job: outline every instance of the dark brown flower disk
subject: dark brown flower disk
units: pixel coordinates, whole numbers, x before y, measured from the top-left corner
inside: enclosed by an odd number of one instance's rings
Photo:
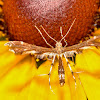
[[[44,27],[48,34],[58,41],[62,38],[60,32],[60,27],[62,27],[63,36],[64,35],[65,35],[72,23],[75,18],[76,18],[76,20],[68,35],[67,35],[65,39],[67,40],[68,44],[68,45],[72,45],[78,43],[81,38],[87,35],[88,32],[92,25],[93,21],[93,17],[98,8],[96,2],[98,1],[94,0],[4,0],[4,7],[3,5],[4,16],[6,23],[8,27],[9,37],[10,35],[10,40],[18,40],[33,44],[41,46],[47,46],[40,34],[35,27],[36,26],[39,28],[43,35],[46,39],[51,45],[55,46],[55,42],[47,36],[43,30],[40,26],[41,25]],[[62,42],[64,46],[64,41],[62,41]]]

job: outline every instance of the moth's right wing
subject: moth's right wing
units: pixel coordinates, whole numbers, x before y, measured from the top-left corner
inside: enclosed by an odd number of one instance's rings
[[[64,48],[63,52],[65,52],[68,51],[66,52],[71,51],[76,51],[84,49],[87,49],[91,47],[92,46],[97,46],[95,47],[100,46],[100,34],[99,36],[95,36],[92,38],[88,40],[78,44],[70,46]]]
[[[35,53],[39,54],[48,53],[46,52],[51,53],[55,50],[52,48],[47,48],[34,45],[26,43],[22,41],[9,41],[11,42],[8,42],[4,45],[6,46],[7,45],[11,48],[9,50],[15,53],[16,54],[35,54]]]

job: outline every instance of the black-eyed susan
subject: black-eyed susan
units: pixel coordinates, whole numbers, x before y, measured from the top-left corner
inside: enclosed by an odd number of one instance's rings
[[[100,87],[99,89],[100,83],[100,65],[99,61],[100,57],[100,50],[94,47],[91,49],[85,50],[80,54],[76,55],[76,64],[74,67],[74,63],[70,62],[71,65],[73,70],[80,73],[76,73],[75,72],[76,81],[77,85],[75,89],[75,82],[73,78],[69,68],[67,66],[65,59],[63,59],[65,70],[65,85],[62,87],[61,88],[59,84],[58,71],[58,61],[56,61],[52,70],[51,75],[51,81],[49,86],[49,76],[47,75],[49,72],[51,64],[51,61],[48,60],[41,64],[37,70],[37,66],[36,63],[35,58],[29,55],[16,55],[10,52],[8,47],[5,47],[4,44],[8,41],[0,41],[0,86],[0,99],[5,100],[34,100],[32,99],[39,100],[53,100],[51,99],[60,100],[67,100],[65,99],[72,100],[86,100],[86,94],[89,100],[98,100],[99,98],[99,93]],[[52,89],[51,91],[50,86],[51,84]],[[79,78],[77,77],[80,77],[80,81]],[[81,80],[81,84],[80,82]]]
[[[51,60],[48,60],[43,63],[37,69],[37,66],[36,61],[34,57],[30,55],[14,55],[16,54],[10,52],[8,47],[6,47],[3,45],[9,41],[0,41],[0,99],[3,100],[53,100],[51,99],[58,100],[86,100],[86,95],[89,100],[97,100],[99,99],[100,81],[100,70],[99,65],[100,65],[99,61],[100,57],[100,52],[98,47],[98,49],[94,47],[90,49],[86,50],[82,50],[84,51],[80,54],[76,55],[75,65],[72,61],[70,61],[70,65],[72,66],[73,71],[75,71],[76,84],[77,84],[75,88],[75,82],[69,68],[68,69],[67,63],[65,59],[63,59],[63,63],[65,70],[65,84],[62,88],[59,83],[58,70],[58,61],[56,60],[54,64],[54,66],[52,70],[50,80],[50,85],[49,82],[49,73],[51,65]],[[98,29],[94,34],[97,35],[97,34]],[[1,37],[5,37],[6,36],[2,34]],[[50,87],[51,85],[51,89]]]

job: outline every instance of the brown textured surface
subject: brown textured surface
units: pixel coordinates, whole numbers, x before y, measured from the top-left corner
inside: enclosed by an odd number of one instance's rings
[[[43,31],[40,27],[40,25],[44,25],[43,26],[50,35],[57,40],[59,40],[61,39],[60,30],[60,26],[62,26],[63,30],[63,35],[65,35],[74,19],[75,17],[76,19],[76,20],[70,32],[66,37],[66,39],[69,45],[72,45],[79,42],[79,40],[87,34],[91,26],[93,21],[93,17],[97,8],[96,1],[98,0],[76,0],[75,4],[73,4],[72,0],[58,0],[55,4],[54,2],[48,6],[49,4],[48,0],[8,0],[4,0],[4,4],[3,11],[4,9],[5,20],[7,24],[10,37],[11,40],[21,40],[25,42],[35,44],[35,45],[46,46],[45,42],[44,41],[39,33],[34,26],[35,25],[39,26],[38,27],[42,32],[44,36],[50,44],[54,46],[55,44],[55,42],[48,37]],[[43,2],[43,6],[41,3],[38,2],[41,1]],[[70,7],[71,4],[72,6],[72,8],[68,8]],[[62,5],[58,4],[61,3]],[[52,1],[54,0],[50,0]],[[68,3],[66,2],[68,1]],[[44,5],[45,4],[47,5]]]

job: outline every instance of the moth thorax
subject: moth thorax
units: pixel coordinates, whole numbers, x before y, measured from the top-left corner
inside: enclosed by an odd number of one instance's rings
[[[62,43],[61,42],[57,42],[56,45],[56,47],[55,47],[57,51],[58,54],[60,54],[62,50]]]

